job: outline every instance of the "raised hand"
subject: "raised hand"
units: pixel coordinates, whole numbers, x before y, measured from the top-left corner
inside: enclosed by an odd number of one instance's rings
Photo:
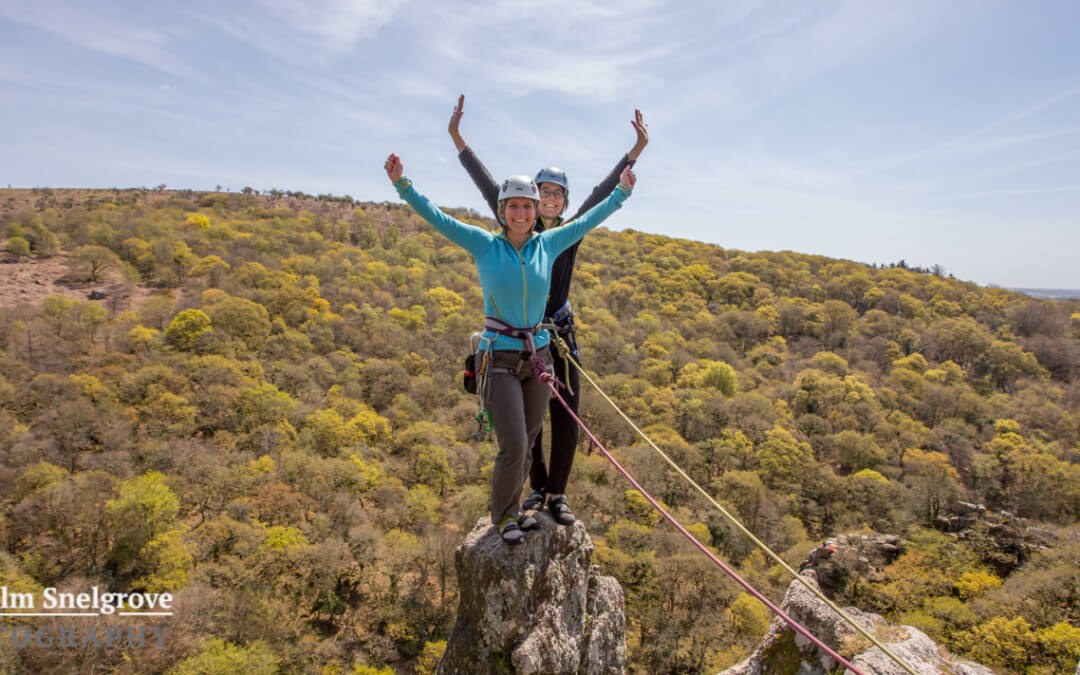
[[[395,154],[391,153],[384,164],[384,168],[388,176],[392,182],[395,182],[403,176],[403,164],[400,158]]]
[[[628,165],[627,167],[625,167],[620,175],[620,182],[628,187],[632,190],[636,182],[636,176]]]
[[[463,151],[467,145],[460,133],[459,128],[461,119],[463,115],[464,94],[461,94],[451,116],[448,129],[458,151],[459,152]]]
[[[636,143],[628,154],[630,160],[635,161],[648,143],[648,126],[643,120],[643,116],[640,110],[635,109],[635,119],[630,121],[637,134]]]

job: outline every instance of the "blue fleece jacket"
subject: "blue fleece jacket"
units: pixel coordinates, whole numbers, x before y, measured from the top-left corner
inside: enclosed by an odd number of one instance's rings
[[[450,241],[466,249],[474,258],[483,290],[486,315],[495,316],[516,327],[532,327],[543,321],[554,261],[564,251],[576,243],[618,209],[630,194],[630,189],[620,183],[608,198],[571,223],[539,233],[533,233],[519,251],[502,233],[496,234],[483,228],[461,222],[444,213],[415,189],[407,178],[403,177],[394,183],[399,195],[423,218]],[[523,350],[527,348],[522,340],[495,334],[489,331],[484,333],[496,350]],[[539,349],[549,344],[550,337],[545,330],[535,335],[534,348]]]

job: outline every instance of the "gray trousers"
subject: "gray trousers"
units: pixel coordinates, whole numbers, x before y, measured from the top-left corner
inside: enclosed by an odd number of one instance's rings
[[[490,507],[492,523],[497,526],[507,516],[517,516],[525,480],[529,471],[530,450],[541,428],[550,397],[550,389],[535,377],[527,353],[512,351],[493,351],[489,362],[490,372],[485,403],[490,413],[499,448],[494,463],[491,492]],[[546,347],[536,352],[549,366],[552,362],[550,350]]]

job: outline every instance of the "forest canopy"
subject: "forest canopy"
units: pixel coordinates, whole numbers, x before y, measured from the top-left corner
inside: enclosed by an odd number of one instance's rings
[[[239,663],[247,671],[432,672],[453,621],[458,591],[452,552],[485,509],[495,444],[475,440],[477,403],[461,386],[460,364],[472,333],[482,326],[482,298],[472,260],[400,205],[311,195],[135,190],[72,191],[0,189],[0,233],[12,265],[65,261],[62,293],[0,308],[0,491],[4,540],[0,570],[8,589],[99,585],[113,591],[172,592],[182,615],[165,649],[81,655],[118,672],[206,672],[221,663]],[[885,267],[786,251],[752,253],[640,232],[597,230],[581,245],[572,293],[584,365],[611,397],[711,494],[793,565],[826,537],[842,532],[895,533],[909,541],[906,551],[872,586],[848,590],[843,600],[917,627],[953,651],[1007,672],[1057,673],[1080,660],[1080,538],[1080,302],[1042,301],[949,278],[939,268]],[[567,492],[597,545],[594,560],[626,590],[631,669],[638,672],[716,671],[746,657],[768,625],[763,610],[666,526],[598,455],[579,453]],[[581,410],[593,431],[682,522],[776,601],[789,581],[658,458],[596,393],[586,389]],[[962,540],[937,531],[960,501],[1008,513],[1052,534],[1054,545],[1026,559],[1002,549],[987,535]],[[61,651],[0,652],[0,660],[16,669],[67,668]],[[451,210],[459,218],[492,226],[475,212]]]

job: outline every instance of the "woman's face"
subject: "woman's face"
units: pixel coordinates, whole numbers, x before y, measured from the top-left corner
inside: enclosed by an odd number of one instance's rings
[[[565,194],[563,188],[555,183],[545,182],[539,184],[540,198],[540,205],[539,212],[542,217],[549,220],[559,216],[563,211],[565,204]]]
[[[517,234],[527,233],[532,229],[537,217],[535,202],[531,199],[523,197],[512,197],[506,200],[504,208],[504,215],[507,229],[511,232]]]

